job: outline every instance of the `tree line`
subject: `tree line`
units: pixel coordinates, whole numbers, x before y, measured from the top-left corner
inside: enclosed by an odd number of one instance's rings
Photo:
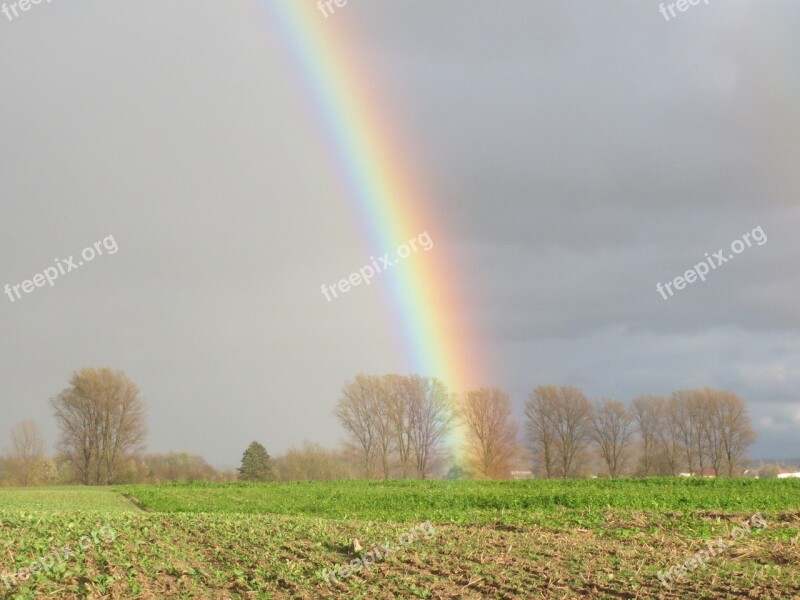
[[[60,432],[56,456],[46,456],[44,439],[35,421],[23,421],[11,429],[11,446],[0,461],[0,482],[6,485],[25,486],[59,484],[107,485],[115,483],[133,483],[204,480],[209,481],[235,481],[235,473],[215,470],[200,455],[184,452],[173,452],[162,454],[144,453],[147,432],[145,403],[138,387],[124,372],[105,368],[96,369],[84,368],[73,373],[68,386],[49,401]]]
[[[509,395],[496,388],[482,388],[452,395],[440,381],[415,375],[359,375],[346,383],[334,412],[346,432],[348,448],[359,456],[362,477],[382,479],[441,476],[502,479],[511,477],[512,470],[529,468],[533,475],[548,478],[599,476],[699,475],[732,476],[741,474],[746,463],[746,453],[756,438],[744,401],[733,393],[709,388],[678,391],[668,397],[648,395],[635,398],[629,406],[612,398],[590,402],[578,387],[549,385],[536,387],[527,398],[521,427],[514,418]]]
[[[612,477],[623,475],[699,475],[732,476],[741,474],[745,466],[747,449],[757,440],[744,401],[735,393],[707,388],[678,391],[667,397],[648,395],[638,397],[628,406],[615,399],[601,399],[591,404],[581,390],[571,386],[540,386],[532,392],[525,406],[525,417],[530,447],[538,474],[547,478],[575,476],[585,471],[588,455],[594,450],[604,473]]]
[[[707,388],[678,391],[668,397],[640,395],[628,405],[612,398],[589,401],[579,388],[564,385],[539,386],[529,393],[520,422],[514,416],[509,396],[498,388],[480,388],[460,394],[451,393],[439,379],[414,375],[358,375],[344,384],[334,412],[347,437],[340,448],[328,449],[309,441],[274,458],[256,441],[247,448],[240,470],[216,470],[199,455],[183,452],[145,454],[146,406],[138,387],[121,371],[87,368],[74,372],[66,388],[49,401],[60,433],[55,457],[46,456],[44,439],[34,421],[24,421],[11,429],[11,446],[0,460],[0,484],[21,486],[76,483],[91,485],[177,481],[237,481],[442,478],[507,479],[515,471],[547,478],[599,476],[701,475],[740,476],[747,462],[747,451],[756,438],[744,401],[732,392]]]
[[[258,463],[266,464],[255,469],[243,464],[244,469],[215,469],[200,455],[188,452],[144,453],[147,433],[145,402],[138,387],[122,370],[84,368],[74,372],[66,388],[49,401],[60,432],[56,454],[49,457],[45,450],[45,440],[35,421],[22,421],[11,428],[10,445],[0,459],[0,485],[23,486],[64,485],[68,484],[101,485],[124,483],[152,483],[201,481],[222,482],[257,480],[341,479],[356,478],[358,471],[355,457],[342,450],[329,450],[311,442],[305,442],[301,448],[290,447],[284,455],[271,459],[260,444],[248,450]]]

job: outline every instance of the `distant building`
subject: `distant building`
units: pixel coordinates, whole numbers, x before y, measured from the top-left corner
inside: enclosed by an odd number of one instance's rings
[[[708,478],[715,478],[716,475],[713,469],[704,469],[701,474],[684,472],[678,474],[679,477],[691,477],[700,476]]]
[[[779,473],[776,477],[782,479],[785,478],[800,478],[800,472],[788,472],[784,473]]]
[[[529,470],[514,470],[510,472],[512,479],[529,479],[533,478],[533,472]]]

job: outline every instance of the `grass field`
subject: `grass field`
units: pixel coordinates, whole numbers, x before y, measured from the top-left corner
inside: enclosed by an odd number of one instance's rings
[[[74,555],[55,561],[49,572],[33,573],[26,581],[18,577],[10,589],[0,582],[0,592],[9,598],[383,598],[406,597],[433,598],[800,598],[800,480],[628,480],[492,482],[336,482],[265,484],[138,486],[103,489],[62,488],[0,491],[0,575],[17,574],[33,562],[71,543]],[[728,547],[667,589],[655,576],[722,537]],[[330,572],[356,558],[350,543],[356,537],[367,552],[377,545],[383,556],[367,569],[335,580]],[[766,527],[753,527],[736,541],[730,531],[755,513],[762,514]],[[413,535],[414,528],[430,520],[429,535]],[[330,586],[320,574],[328,569]]]

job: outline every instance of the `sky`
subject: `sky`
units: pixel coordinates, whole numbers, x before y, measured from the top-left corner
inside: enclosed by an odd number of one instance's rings
[[[260,440],[274,456],[309,439],[332,447],[344,438],[332,412],[344,382],[359,373],[407,373],[415,367],[392,305],[392,282],[424,260],[446,265],[453,307],[468,325],[458,343],[480,359],[468,385],[496,386],[509,393],[519,416],[529,391],[541,384],[576,384],[591,398],[623,399],[703,386],[732,390],[746,400],[759,437],[753,457],[800,457],[800,203],[800,6],[790,0],[702,2],[667,19],[656,2],[350,1],[326,16],[320,10],[313,30],[336,32],[365,77],[366,96],[403,145],[393,170],[426,185],[412,222],[434,245],[329,302],[320,292],[390,249],[376,241],[342,179],[343,162],[297,60],[307,42],[292,36],[274,3],[264,0],[69,3],[57,1],[33,5],[12,20],[0,12],[0,195],[0,286],[19,284],[54,266],[65,268],[52,285],[0,295],[0,450],[8,445],[10,426],[24,419],[35,419],[54,448],[57,431],[48,402],[80,367],[121,368],[138,384],[148,405],[149,451],[193,450],[217,466],[234,467],[251,440]],[[723,259],[746,233],[751,244],[700,279],[664,295],[656,290],[723,249]],[[103,254],[68,272],[63,261],[99,241]]]

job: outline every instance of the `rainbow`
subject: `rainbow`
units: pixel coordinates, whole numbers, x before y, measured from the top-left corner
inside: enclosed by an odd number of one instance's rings
[[[393,254],[398,246],[427,231],[435,244],[431,251],[403,262],[383,276],[390,288],[389,299],[395,335],[414,373],[441,378],[452,391],[463,391],[482,382],[483,374],[473,352],[474,343],[466,328],[467,319],[461,309],[466,297],[458,289],[452,269],[435,245],[446,236],[429,206],[424,185],[415,178],[397,126],[393,124],[385,103],[379,100],[380,92],[370,81],[364,59],[350,41],[354,36],[345,35],[343,11],[359,9],[353,0],[327,19],[318,8],[316,0],[281,0],[265,4],[268,16],[277,21],[296,66],[338,158],[338,165],[355,218],[360,219],[368,251],[376,256],[386,252]]]

